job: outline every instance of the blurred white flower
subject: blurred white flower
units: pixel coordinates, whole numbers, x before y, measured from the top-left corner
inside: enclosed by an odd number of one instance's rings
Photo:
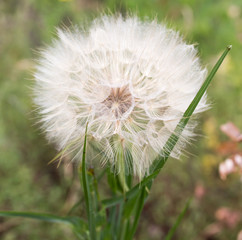
[[[160,154],[167,140],[175,128],[180,119],[199,89],[206,76],[206,70],[201,68],[195,47],[184,43],[178,33],[156,22],[143,22],[134,17],[127,18],[102,16],[102,18],[95,20],[87,31],[76,29],[72,31],[68,30],[58,30],[58,39],[53,42],[52,46],[42,51],[35,75],[35,102],[42,117],[43,128],[49,140],[55,142],[60,150],[65,148],[67,153],[77,149],[77,158],[82,151],[85,128],[88,121],[88,142],[87,157],[89,162],[99,158],[103,164],[107,162],[119,172],[120,156],[124,157],[125,164],[132,173],[139,176],[143,176],[156,156]],[[194,121],[190,123],[183,132],[179,142],[171,155],[178,157],[184,145],[193,135]],[[195,113],[203,111],[207,108],[206,97],[203,97],[196,109]]]

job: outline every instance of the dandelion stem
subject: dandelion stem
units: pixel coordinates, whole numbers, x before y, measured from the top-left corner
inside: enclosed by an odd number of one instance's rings
[[[142,187],[140,196],[137,202],[136,208],[135,210],[134,221],[129,235],[130,235],[128,239],[133,239],[133,237],[136,231],[138,224],[141,214],[144,204],[146,196],[147,198],[147,193],[145,187]]]
[[[120,171],[118,175],[119,181],[122,187],[124,196],[125,196],[125,194],[129,189],[126,182],[126,179],[125,174],[126,176],[125,169],[125,164],[124,153],[124,149],[122,145],[121,150],[121,151],[119,155],[119,167]]]
[[[82,165],[82,182],[84,193],[87,210],[88,219],[88,223],[90,234],[90,236],[91,240],[96,240],[96,231],[95,226],[96,228],[95,221],[95,212],[93,208],[92,202],[92,198],[89,186],[89,183],[86,168],[86,151],[87,133],[87,129],[88,125],[87,123],[86,128],[84,142],[83,148]]]

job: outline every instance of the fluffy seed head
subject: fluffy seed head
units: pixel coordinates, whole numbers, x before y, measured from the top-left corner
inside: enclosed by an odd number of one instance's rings
[[[122,156],[126,166],[132,173],[141,177],[148,171],[150,165],[157,155],[162,154],[163,147],[200,87],[206,76],[206,70],[201,68],[194,45],[185,44],[178,33],[155,21],[151,22],[142,22],[135,17],[125,18],[104,16],[94,21],[88,30],[58,30],[58,39],[48,48],[41,52],[41,57],[35,75],[35,100],[42,118],[43,127],[49,140],[55,142],[59,150],[66,149],[68,153],[73,150],[77,151],[77,159],[82,151],[85,128],[88,121],[88,142],[87,157],[89,162],[99,159],[103,163],[109,162],[118,173],[120,165],[120,156]],[[179,156],[184,145],[193,136],[194,121],[183,132],[179,142],[173,151],[172,156]],[[203,111],[207,108],[206,97],[203,97],[194,113]]]

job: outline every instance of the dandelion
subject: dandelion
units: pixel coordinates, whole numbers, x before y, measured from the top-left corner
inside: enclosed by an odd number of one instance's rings
[[[86,124],[88,123],[88,148],[87,161],[92,162],[99,158],[102,164],[109,163],[118,173],[124,164],[125,168],[131,173],[141,177],[147,172],[155,157],[163,154],[164,146],[183,114],[198,91],[206,76],[206,70],[201,67],[197,53],[193,45],[186,44],[178,33],[155,21],[149,22],[143,22],[135,17],[128,18],[103,16],[93,22],[88,30],[81,30],[77,28],[73,30],[58,30],[58,39],[53,42],[52,46],[42,51],[35,75],[35,99],[41,118],[42,126],[49,140],[56,143],[59,150],[64,150],[67,154],[75,150],[77,158],[82,151]],[[178,158],[185,144],[190,141],[195,125],[194,120],[189,122],[171,155]],[[203,97],[194,113],[202,112],[207,108],[206,97]]]

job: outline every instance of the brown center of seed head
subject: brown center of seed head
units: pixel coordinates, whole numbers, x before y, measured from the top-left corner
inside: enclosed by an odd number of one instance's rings
[[[116,119],[121,119],[124,114],[132,107],[133,101],[131,93],[130,93],[128,85],[126,85],[122,87],[112,88],[109,95],[103,102],[105,106],[111,110],[114,115]]]

